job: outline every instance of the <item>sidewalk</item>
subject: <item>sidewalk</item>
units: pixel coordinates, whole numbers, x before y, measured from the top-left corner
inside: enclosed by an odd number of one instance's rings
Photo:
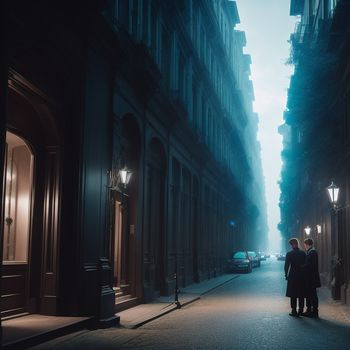
[[[16,318],[2,321],[3,335],[2,343],[0,348],[7,349],[22,349],[48,341],[66,334],[74,332],[91,326],[93,319],[86,317],[70,317],[48,316],[32,314]],[[141,304],[119,313],[120,319],[120,325],[125,328],[137,328],[144,324],[162,316],[177,309],[177,305],[174,302],[174,295],[166,297],[161,297],[150,303],[145,304]],[[180,290],[178,297],[181,306],[184,306],[199,299],[201,295],[207,293],[239,276],[240,275],[226,274],[200,283],[196,283]]]
[[[332,316],[332,317],[340,322],[350,324],[350,307],[339,300],[333,300],[331,296],[331,292],[329,288],[325,287],[318,288],[318,294],[320,301],[320,318],[322,318],[324,313]]]
[[[167,297],[161,297],[150,303],[139,305],[118,313],[120,317],[120,325],[126,328],[134,329],[177,309],[178,308],[174,301],[176,296],[172,295]],[[193,284],[180,290],[178,297],[181,306],[187,305],[201,298],[201,295],[205,294],[218,287],[240,276],[239,275],[227,274],[202,282]]]
[[[91,322],[91,318],[87,317],[71,317],[49,316],[34,314],[32,314],[2,321],[2,344],[0,344],[0,348],[5,349],[20,349],[47,341],[63,335],[71,333],[87,327]]]

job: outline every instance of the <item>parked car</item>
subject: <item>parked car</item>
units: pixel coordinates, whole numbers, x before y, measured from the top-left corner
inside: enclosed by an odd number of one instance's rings
[[[279,253],[278,258],[277,256],[277,260],[281,261],[285,261],[286,257],[286,254],[282,253]]]
[[[252,263],[246,251],[237,251],[232,254],[232,255],[229,261],[229,268],[231,272],[243,271],[248,273],[252,272]]]
[[[252,267],[260,267],[261,263],[260,264],[260,259],[256,252],[254,251],[248,251],[248,255],[250,260],[251,260],[252,264]]]
[[[266,255],[266,258],[270,258],[271,257],[270,253],[266,253],[265,257]]]

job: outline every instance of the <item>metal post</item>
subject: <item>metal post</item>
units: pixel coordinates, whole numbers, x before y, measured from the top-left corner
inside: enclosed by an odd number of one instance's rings
[[[176,304],[177,308],[181,308],[181,304],[178,298],[179,288],[178,290],[178,285],[177,262],[177,254],[175,254],[175,271],[174,275],[175,281],[175,299],[174,303]]]
[[[332,297],[335,301],[340,299],[340,261],[337,253],[338,241],[337,220],[337,216],[338,208],[334,206],[332,210],[331,219],[331,252],[332,256],[331,263],[331,287]]]

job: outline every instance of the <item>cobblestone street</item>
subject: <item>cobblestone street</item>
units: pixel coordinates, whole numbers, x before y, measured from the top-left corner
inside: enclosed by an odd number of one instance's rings
[[[350,337],[350,320],[346,308],[340,304],[330,300],[328,289],[322,288],[319,293],[321,301],[320,308],[320,320],[289,317],[289,299],[284,297],[285,289],[285,282],[282,270],[283,263],[272,258],[262,263],[261,268],[255,268],[251,274],[243,274],[239,277],[203,296],[200,300],[134,330],[122,328],[112,328],[103,330],[83,331],[60,338],[33,348],[37,350],[52,349],[287,349],[348,349]]]

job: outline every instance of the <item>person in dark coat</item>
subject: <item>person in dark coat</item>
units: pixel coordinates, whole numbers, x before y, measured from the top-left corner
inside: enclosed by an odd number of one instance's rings
[[[317,318],[319,317],[318,310],[318,305],[319,305],[317,293],[317,288],[321,287],[320,277],[319,273],[318,264],[318,255],[316,250],[313,246],[313,240],[310,238],[304,240],[304,245],[306,252],[306,262],[303,268],[305,279],[305,286],[306,304],[307,308],[306,312],[302,314],[304,316]]]
[[[292,250],[287,253],[286,256],[284,268],[286,281],[287,280],[287,285],[286,296],[290,297],[290,301],[292,310],[288,315],[295,316],[299,316],[303,313],[304,305],[304,279],[302,270],[302,266],[305,264],[306,256],[305,252],[299,249],[299,241],[295,238],[293,238],[288,241],[292,248]],[[297,313],[297,300],[298,302],[298,306],[299,308]]]

